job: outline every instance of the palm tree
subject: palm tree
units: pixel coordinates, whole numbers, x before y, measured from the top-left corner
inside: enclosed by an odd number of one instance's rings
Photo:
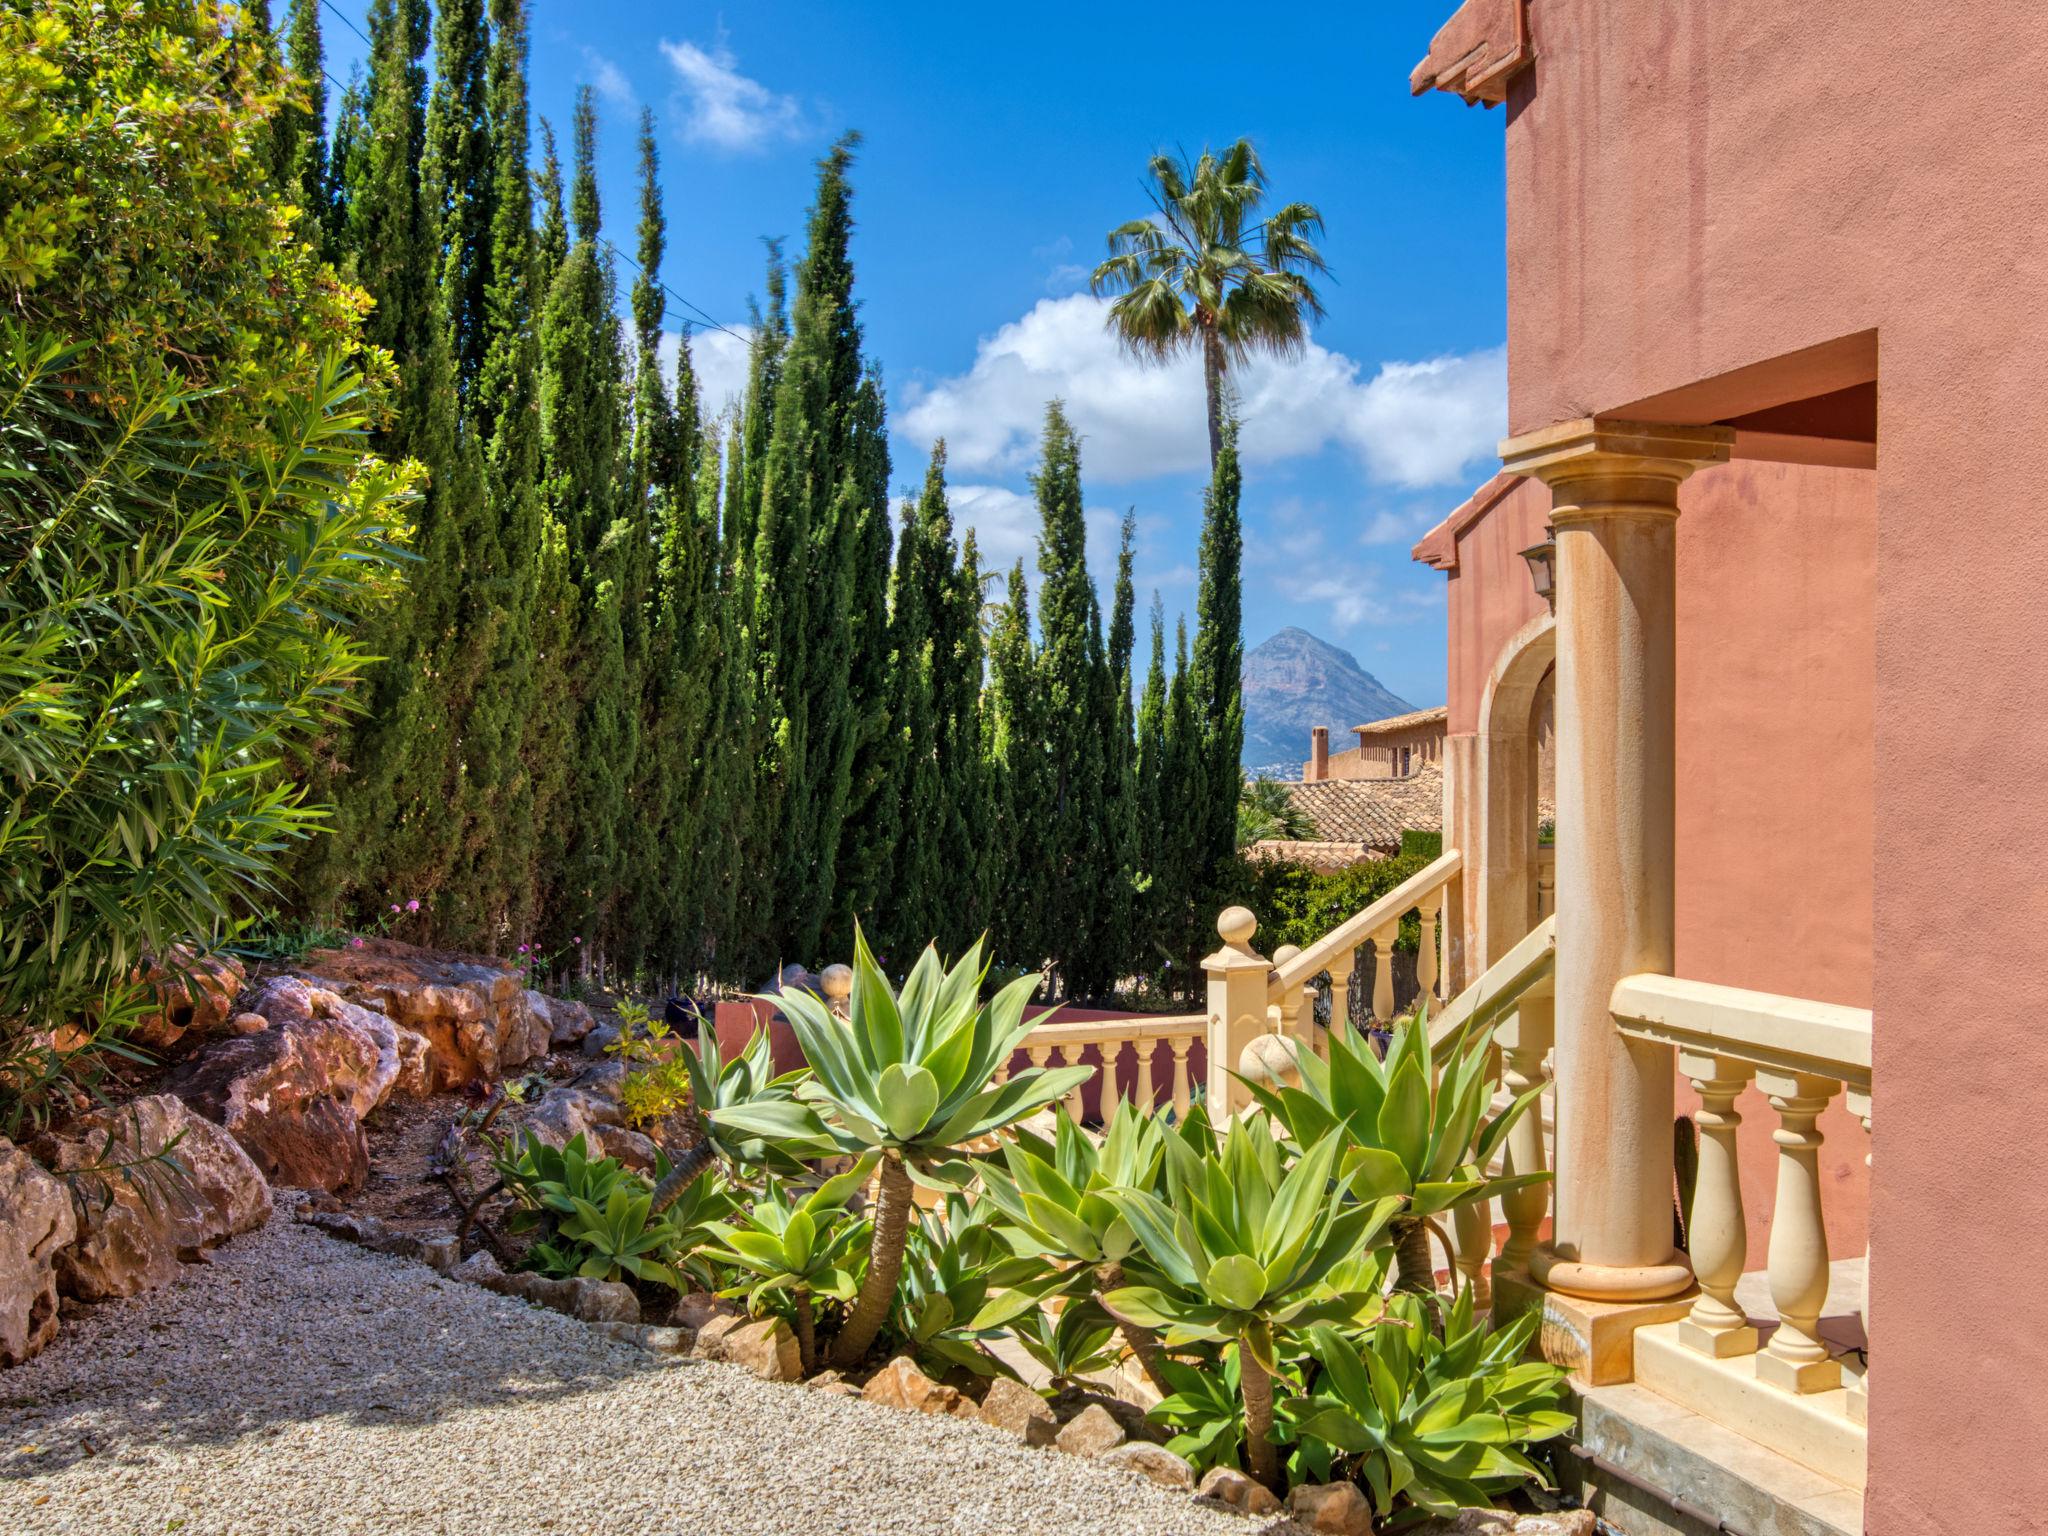
[[[1224,373],[1259,350],[1285,356],[1301,350],[1309,322],[1325,312],[1309,275],[1328,272],[1327,264],[1312,241],[1322,233],[1322,215],[1309,203],[1292,202],[1259,219],[1268,188],[1265,172],[1249,140],[1241,138],[1218,156],[1206,150],[1194,163],[1161,152],[1150,160],[1152,215],[1122,224],[1107,236],[1111,256],[1095,269],[1090,284],[1097,295],[1117,294],[1107,321],[1127,350],[1146,360],[1165,361],[1182,350],[1200,348],[1204,373],[1212,470],[1222,445]]]
[[[1292,841],[1313,837],[1315,825],[1294,801],[1280,781],[1247,777],[1243,780],[1237,812],[1237,845],[1240,850],[1262,840],[1275,839]]]

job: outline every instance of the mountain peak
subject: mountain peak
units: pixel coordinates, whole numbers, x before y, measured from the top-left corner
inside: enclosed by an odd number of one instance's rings
[[[1317,724],[1331,727],[1333,752],[1347,749],[1346,735],[1353,726],[1411,711],[1415,707],[1390,692],[1346,651],[1298,627],[1288,626],[1245,654],[1242,671],[1245,728],[1242,762],[1248,768],[1296,777],[1309,753],[1310,729]]]

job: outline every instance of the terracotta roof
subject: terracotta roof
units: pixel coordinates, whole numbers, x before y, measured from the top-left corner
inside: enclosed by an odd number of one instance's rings
[[[1411,730],[1431,724],[1447,722],[1447,705],[1413,711],[1353,727],[1353,732],[1362,737]]]
[[[1457,564],[1457,537],[1522,483],[1524,476],[1504,471],[1499,471],[1425,535],[1412,549],[1410,558],[1441,570],[1455,569]]]
[[[1388,857],[1386,850],[1370,848],[1362,843],[1267,839],[1252,844],[1245,849],[1246,856],[1257,861],[1288,862],[1300,864],[1321,872],[1335,872]]]
[[[1292,802],[1313,824],[1320,841],[1358,845],[1390,852],[1398,849],[1402,830],[1441,831],[1443,806],[1443,778],[1440,766],[1430,763],[1405,778],[1333,780],[1284,784]]]
[[[1434,36],[1427,55],[1410,74],[1411,93],[1417,95],[1433,89],[1455,93],[1469,104],[1496,105],[1506,100],[1507,82],[1532,60],[1524,0],[1466,0]]]

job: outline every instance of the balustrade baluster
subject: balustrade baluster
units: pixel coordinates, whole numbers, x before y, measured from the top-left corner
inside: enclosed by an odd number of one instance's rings
[[[1438,953],[1438,917],[1444,897],[1442,887],[1424,895],[1418,903],[1420,934],[1416,971],[1420,996],[1433,1002],[1438,1001],[1437,982],[1439,974]]]
[[[1490,1201],[1472,1201],[1458,1207],[1452,1212],[1455,1271],[1451,1278],[1454,1292],[1460,1275],[1472,1291],[1474,1308],[1483,1311],[1491,1306],[1491,1283],[1486,1266],[1492,1245]]]
[[[996,1068],[992,1079],[994,1086],[1000,1086],[1008,1082],[1010,1074],[1009,1058],[1006,1057]]]
[[[1758,1379],[1786,1391],[1804,1394],[1828,1390],[1840,1385],[1840,1368],[1818,1336],[1818,1321],[1828,1291],[1829,1269],[1817,1160],[1823,1137],[1814,1124],[1838,1085],[1829,1078],[1760,1067],[1756,1079],[1781,1119],[1773,1138],[1779,1148],[1776,1197],[1768,1256],[1769,1286],[1781,1320],[1757,1363]]]
[[[1375,973],[1372,1001],[1373,1019],[1383,1026],[1390,1022],[1394,1013],[1394,990],[1392,970],[1394,946],[1400,929],[1397,918],[1373,933],[1371,937],[1375,952]]]
[[[1133,1101],[1142,1112],[1150,1113],[1154,1107],[1153,1059],[1157,1041],[1149,1038],[1139,1038],[1133,1042],[1135,1053],[1135,1077]]]
[[[1299,1044],[1302,1040],[1301,1021],[1304,1002],[1304,985],[1297,983],[1282,990],[1280,999],[1271,1012],[1273,1030],[1291,1042]],[[1272,959],[1276,969],[1297,958],[1301,952],[1299,946],[1291,945],[1280,946],[1274,953]]]
[[[1194,1037],[1187,1035],[1174,1035],[1169,1041],[1172,1057],[1172,1102],[1177,1118],[1185,1118],[1190,1109],[1190,1096],[1188,1059]]]
[[[1078,1126],[1083,1122],[1085,1081],[1072,1087],[1063,1101],[1068,1116]],[[1084,1047],[1070,1044],[1062,1049],[1063,1064],[1070,1066],[1081,1066]]]
[[[1525,996],[1514,1014],[1495,1033],[1502,1052],[1502,1081],[1507,1093],[1519,1098],[1545,1081],[1543,1062],[1554,1040],[1554,996]],[[1501,1206],[1510,1232],[1495,1263],[1496,1272],[1526,1270],[1549,1203],[1549,1184],[1539,1182],[1501,1196]],[[1542,1101],[1538,1099],[1509,1130],[1503,1154],[1503,1172],[1511,1174],[1544,1172],[1546,1160],[1542,1123]]]
[[[1865,1338],[1865,1361],[1863,1369],[1848,1388],[1846,1408],[1850,1418],[1860,1424],[1867,1424],[1869,1380],[1871,1367],[1870,1306],[1870,1255],[1866,1245],[1862,1322]],[[1845,1103],[1851,1114],[1859,1118],[1866,1135],[1867,1148],[1871,1125],[1871,1093],[1869,1087],[1852,1087],[1845,1093]],[[1871,1167],[1871,1151],[1866,1150],[1866,1169]]]
[[[1737,1147],[1737,1130],[1743,1118],[1733,1105],[1752,1076],[1753,1068],[1739,1059],[1681,1048],[1678,1063],[1700,1097],[1698,1166],[1688,1230],[1691,1260],[1701,1290],[1689,1316],[1678,1327],[1680,1341],[1697,1352],[1719,1358],[1751,1354],[1758,1348],[1758,1334],[1734,1296],[1746,1259],[1745,1217]]]
[[[1032,1046],[1027,1044],[1026,1053],[1030,1066],[1034,1068],[1042,1068],[1046,1066],[1050,1055],[1050,1048],[1046,1046]]]

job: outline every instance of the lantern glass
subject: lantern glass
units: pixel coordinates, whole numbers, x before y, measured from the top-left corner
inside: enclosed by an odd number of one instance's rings
[[[1529,566],[1533,586],[1537,595],[1554,611],[1555,607],[1555,567],[1556,545],[1554,532],[1546,528],[1546,541],[1520,551],[1521,556]]]

